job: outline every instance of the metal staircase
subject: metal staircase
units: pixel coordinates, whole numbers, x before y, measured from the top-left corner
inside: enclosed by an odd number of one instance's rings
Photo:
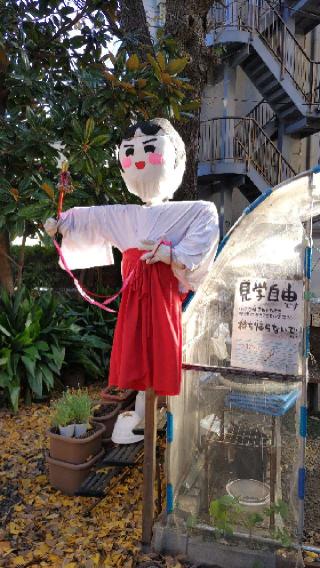
[[[320,4],[319,0],[287,0],[289,8],[289,13],[294,17],[295,21],[295,27],[297,32],[302,34],[306,34],[315,28],[320,22]]]
[[[234,0],[225,6],[215,3],[210,12],[212,31],[210,35],[212,44],[226,44],[228,52],[232,52],[235,62],[239,64],[285,126],[285,132],[300,138],[310,135],[320,130],[320,63],[310,59],[288,27],[279,13],[268,0]]]
[[[262,106],[266,104],[262,102],[245,117],[224,117],[216,118],[201,123],[200,128],[199,161],[198,174],[201,182],[205,182],[214,177],[216,184],[220,181],[221,187],[229,181],[234,183],[248,200],[252,201],[269,187],[275,185],[288,178],[293,177],[296,173],[258,122],[265,120],[265,127],[271,124],[275,116]]]

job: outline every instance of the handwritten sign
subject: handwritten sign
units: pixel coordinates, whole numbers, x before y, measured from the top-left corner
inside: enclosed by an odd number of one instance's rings
[[[284,374],[301,374],[301,344],[303,336],[303,318],[304,314],[303,291],[303,282],[299,280],[284,280],[256,278],[241,278],[236,282],[232,336],[231,365],[252,370],[273,372]]]

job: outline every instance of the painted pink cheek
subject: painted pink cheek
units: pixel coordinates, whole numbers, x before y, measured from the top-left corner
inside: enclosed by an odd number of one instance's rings
[[[123,158],[120,162],[122,167],[125,169],[129,168],[132,164],[132,161],[130,157],[127,157]]]
[[[162,154],[156,153],[150,153],[148,159],[150,164],[155,165],[160,165],[164,163],[164,162]]]

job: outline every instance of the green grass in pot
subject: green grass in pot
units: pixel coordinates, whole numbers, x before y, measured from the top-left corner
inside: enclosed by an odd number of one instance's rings
[[[88,390],[84,390],[78,389],[75,391],[69,391],[66,397],[69,397],[71,406],[73,412],[74,420],[75,424],[88,424],[90,418],[92,414],[92,401],[87,391]]]

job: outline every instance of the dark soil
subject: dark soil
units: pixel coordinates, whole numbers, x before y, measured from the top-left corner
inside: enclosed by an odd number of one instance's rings
[[[95,425],[97,424],[92,423],[91,427],[86,433],[76,438],[79,439],[85,439],[91,436],[96,432],[99,430],[99,426]],[[49,432],[60,435],[58,427],[52,427]]]
[[[93,414],[95,418],[96,417],[101,417],[111,413],[114,411],[118,403],[114,402],[116,403],[103,404],[98,407],[100,408],[95,409]]]
[[[308,432],[306,454],[306,484],[305,507],[305,528],[304,535],[306,543],[316,546],[320,546],[320,419],[316,417],[310,417],[308,423]]]

